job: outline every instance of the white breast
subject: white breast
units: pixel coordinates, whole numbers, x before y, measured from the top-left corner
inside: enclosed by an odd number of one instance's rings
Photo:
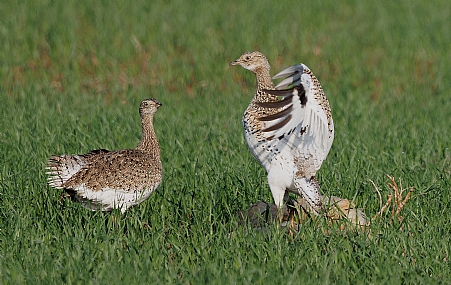
[[[155,188],[156,189],[158,187],[159,183],[152,186],[154,187],[143,189],[145,190],[129,191],[130,190],[125,191],[121,189],[104,188],[99,191],[93,191],[84,184],[80,185],[74,189],[77,195],[76,196],[78,200],[82,203],[83,207],[88,209],[95,210],[110,211],[114,209],[121,209],[122,214],[129,208],[140,203],[148,198]]]

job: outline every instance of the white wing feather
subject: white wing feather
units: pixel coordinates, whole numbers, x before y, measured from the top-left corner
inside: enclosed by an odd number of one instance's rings
[[[267,93],[285,98],[286,106],[279,114],[284,113],[281,117],[274,115],[262,118],[266,123],[266,127],[263,131],[267,140],[272,140],[282,152],[288,151],[298,156],[313,157],[316,170],[320,168],[322,163],[326,158],[331,147],[333,139],[333,133],[331,134],[328,129],[328,122],[327,117],[324,111],[314,98],[314,92],[310,75],[302,73],[306,66],[302,64],[287,68],[273,77],[278,78],[290,75],[290,76],[278,84],[275,88],[283,88],[294,84],[293,88],[282,90],[266,90]],[[271,103],[266,103],[265,106],[269,107]]]

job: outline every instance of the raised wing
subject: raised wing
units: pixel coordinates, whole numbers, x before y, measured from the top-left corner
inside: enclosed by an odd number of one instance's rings
[[[275,79],[286,78],[280,82],[276,85],[276,89],[285,89],[291,86],[292,85],[297,85],[299,86],[301,82],[301,77],[304,73],[304,70],[309,70],[308,67],[303,64],[298,64],[289,67],[283,70],[274,76],[273,75],[273,79]]]
[[[315,92],[323,91],[320,86],[313,86],[318,81],[312,79],[310,70],[305,65],[299,64],[288,68],[277,74],[274,78],[288,77],[278,84],[275,88],[281,88],[292,87],[284,90],[265,90],[266,93],[281,97],[281,101],[265,103],[257,103],[261,107],[278,109],[278,112],[268,116],[261,117],[259,120],[265,123],[265,127],[262,131],[265,135],[266,139],[273,141],[278,145],[278,149],[285,149],[297,155],[312,156],[315,161],[315,168],[319,169],[323,161],[327,156],[333,140],[333,132],[329,132],[327,115],[316,99]]]
[[[256,103],[259,107],[279,109],[281,110],[277,113],[259,118],[260,121],[265,122],[266,129],[265,127],[262,132],[266,133],[265,137],[270,140],[275,139],[281,139],[283,136],[292,134],[298,124],[304,121],[306,114],[306,107],[307,99],[305,96],[305,91],[301,86],[286,90],[265,90],[266,93],[276,96],[282,97],[281,101],[274,102]]]

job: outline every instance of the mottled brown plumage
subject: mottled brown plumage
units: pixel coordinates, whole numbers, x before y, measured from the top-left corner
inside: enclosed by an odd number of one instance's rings
[[[92,151],[84,155],[71,155],[51,156],[46,168],[49,176],[49,185],[58,189],[64,189],[82,203],[84,207],[94,210],[110,211],[116,208],[123,213],[129,208],[144,201],[158,186],[162,178],[162,169],[159,146],[153,125],[153,117],[157,110],[162,105],[154,98],[142,101],[139,111],[141,116],[142,126],[142,138],[136,149],[129,149],[113,151],[102,149]]]

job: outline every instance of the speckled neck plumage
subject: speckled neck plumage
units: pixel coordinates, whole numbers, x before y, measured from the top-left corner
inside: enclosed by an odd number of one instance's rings
[[[256,92],[254,96],[253,101],[258,102],[270,102],[278,100],[275,97],[264,92],[265,89],[270,90],[274,89],[274,86],[271,79],[270,72],[269,68],[262,66],[255,69],[254,72],[256,76],[256,80],[257,86]]]
[[[148,152],[155,158],[159,160],[160,158],[160,150],[159,145],[156,134],[154,130],[153,123],[153,115],[149,115],[147,114],[142,116],[142,138],[136,149]]]

